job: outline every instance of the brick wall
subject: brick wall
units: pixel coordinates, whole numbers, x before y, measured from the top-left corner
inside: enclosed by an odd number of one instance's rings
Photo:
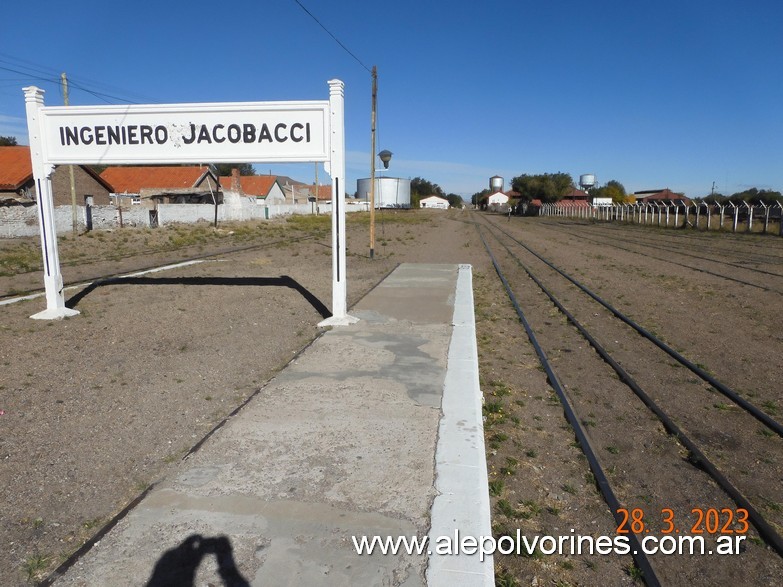
[[[73,165],[77,205],[85,206],[85,195],[92,195],[94,199],[93,204],[97,206],[110,204],[109,191],[98,181],[80,166]],[[64,206],[71,205],[71,195],[69,169],[67,165],[61,165],[56,167],[52,177],[53,198],[55,206]]]

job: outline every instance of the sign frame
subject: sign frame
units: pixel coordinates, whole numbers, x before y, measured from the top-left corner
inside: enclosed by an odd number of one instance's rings
[[[332,179],[332,315],[318,326],[346,325],[358,320],[347,314],[347,289],[345,243],[345,190],[344,82],[334,79],[329,81],[329,99],[320,101],[202,103],[113,106],[74,106],[48,107],[44,105],[44,90],[34,86],[24,87],[32,166],[37,195],[39,228],[42,247],[46,309],[30,317],[36,319],[59,319],[80,313],[65,306],[56,234],[51,176],[57,165],[70,164],[284,163],[322,162]]]

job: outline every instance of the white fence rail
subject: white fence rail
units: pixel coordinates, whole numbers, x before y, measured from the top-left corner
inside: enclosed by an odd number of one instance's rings
[[[689,228],[709,230],[726,230],[734,232],[752,232],[765,234],[773,233],[783,237],[783,203],[777,201],[774,205],[729,202],[725,205],[700,203],[651,203],[615,204],[608,206],[592,206],[567,202],[559,202],[554,204],[543,204],[538,212],[540,216],[557,216],[598,221],[627,223],[674,228]]]

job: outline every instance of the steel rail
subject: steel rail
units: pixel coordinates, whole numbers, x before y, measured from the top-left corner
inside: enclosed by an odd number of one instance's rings
[[[224,249],[217,249],[211,252],[198,255],[178,260],[177,262],[195,261],[223,255],[268,247],[283,243],[298,242],[316,238],[309,235],[292,239],[281,239],[269,242]],[[79,261],[68,264],[62,264],[63,267],[77,267],[94,263],[103,262],[110,263],[136,257],[154,254],[164,254],[170,252],[180,252],[184,249],[191,248],[200,245],[190,245],[186,247],[171,249],[152,249],[138,253],[112,258],[87,261]],[[80,285],[86,282],[106,280],[121,277],[128,272],[104,274],[94,277],[64,282],[62,287],[70,287]],[[0,295],[0,301],[5,299],[37,294],[45,292],[44,288],[38,288],[30,290]],[[133,270],[134,272],[147,271],[158,268],[162,264],[149,265]],[[22,272],[15,275],[23,275],[41,270],[37,269],[33,271]]]
[[[493,234],[500,244],[561,312],[619,377],[656,416],[669,434],[677,439],[689,452],[689,462],[712,477],[740,508],[747,510],[749,517],[761,537],[783,558],[783,539],[753,506],[750,502],[720,471],[697,446],[676,424],[666,413],[610,355],[606,350],[563,305],[554,295],[507,246]]]
[[[525,244],[492,222],[493,227],[524,248],[545,264],[576,286],[608,310],[616,317],[638,332],[642,336],[657,346],[712,386],[722,394],[744,409],[759,421],[782,437],[783,437],[783,425],[775,420],[750,402],[743,398],[733,390],[699,367],[615,308],[585,286],[549,261]]]
[[[584,427],[579,420],[568,398],[543,349],[540,345],[515,296],[486,241],[477,223],[476,228],[498,276],[502,282],[508,296],[536,352],[540,362],[546,373],[550,384],[557,395],[563,407],[565,415],[574,432],[594,476],[596,483],[619,526],[624,521],[619,513],[621,505],[611,486]],[[660,583],[636,536],[632,533],[628,535],[631,548],[631,555],[637,567],[641,570],[643,579],[649,587],[659,587]]]
[[[664,234],[673,240],[692,241],[696,250],[704,250],[709,248],[705,245],[713,245],[717,243],[732,245],[738,245],[739,248],[731,248],[729,252],[748,252],[742,248],[748,245],[754,248],[758,244],[747,239],[748,233],[737,233],[714,231],[705,231],[693,233],[689,229],[670,227],[650,225],[635,223],[628,223],[618,224],[593,221],[595,222],[579,224],[599,227],[608,231],[619,230],[621,226],[632,226],[640,229],[636,235],[642,237],[649,236],[654,238],[654,234]],[[761,254],[769,259],[768,263],[777,264],[783,263],[783,256],[776,255],[774,251],[767,251]],[[773,234],[753,233],[753,236],[762,239],[768,238],[772,239],[776,238]],[[571,223],[559,222],[564,226]],[[715,251],[711,247],[709,251]]]
[[[728,276],[723,274],[681,263],[665,258],[655,256],[648,253],[644,253],[636,251],[632,251],[633,253],[645,256],[695,271],[703,273],[752,287],[778,294],[783,295],[781,291],[771,288]],[[592,240],[587,237],[577,235],[573,235],[586,240]],[[607,245],[607,243],[601,243],[599,240],[599,244]],[[783,277],[783,276],[778,275],[778,277]]]
[[[773,272],[746,266],[740,263],[730,262],[696,255],[678,250],[674,248],[669,248],[637,240],[623,239],[605,234],[598,235],[611,241],[618,241],[626,243],[631,243],[643,247],[656,249],[710,262],[779,278],[783,278],[783,274]],[[578,238],[599,244],[619,248],[617,245],[579,234],[569,232],[564,229],[559,231]],[[762,288],[778,293],[777,290],[739,280],[739,282],[744,284]],[[717,273],[710,273],[713,275],[720,276],[728,279],[737,280]],[[677,263],[679,265],[690,268],[694,270],[702,270],[698,268]],[[647,253],[636,251],[630,251],[636,254],[643,254],[653,257]],[[673,262],[668,259],[662,259],[657,256],[652,258]]]

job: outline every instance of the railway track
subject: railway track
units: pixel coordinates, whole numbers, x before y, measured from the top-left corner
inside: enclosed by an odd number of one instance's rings
[[[202,260],[223,255],[278,246],[283,243],[292,243],[315,239],[315,237],[309,235],[301,237],[282,239],[260,243],[218,247],[202,253],[203,245],[193,245],[163,250],[157,248],[109,258],[105,260],[108,264],[130,259],[145,259],[157,255],[168,255],[172,257],[167,261],[143,262],[133,268],[132,272],[140,272],[152,270],[173,263],[184,263]],[[128,272],[111,272],[102,271],[91,273],[78,279],[64,280],[63,288],[68,288],[90,282],[100,282],[120,277]],[[43,294],[45,290],[37,287],[26,290],[16,290],[12,293],[0,292],[0,302],[11,299]],[[95,260],[88,260],[67,262],[60,264],[64,268],[87,266],[94,264]],[[16,273],[17,277],[40,273],[40,268],[32,271]],[[199,251],[195,255],[189,251]]]
[[[610,242],[620,241],[667,252],[672,252],[676,254],[700,260],[704,260],[734,267],[746,268],[763,274],[783,277],[783,274],[771,271],[759,270],[755,265],[763,265],[776,266],[783,265],[783,257],[775,255],[773,250],[759,250],[763,244],[754,243],[749,251],[744,243],[737,243],[735,247],[727,248],[720,245],[718,241],[701,245],[688,242],[685,238],[678,235],[659,235],[675,237],[670,239],[661,238],[641,232],[634,234],[634,238],[630,238],[627,232],[619,233],[617,229],[606,225],[592,225],[590,232],[592,238],[605,238]],[[686,244],[688,252],[683,250],[681,244]],[[567,224],[560,224],[564,229]],[[779,237],[766,237],[771,239]],[[713,238],[719,240],[719,236]],[[677,240],[683,241],[677,244]]]
[[[749,266],[750,260],[743,262],[734,262],[697,255],[674,248],[636,239],[618,238],[602,234],[589,236],[568,231],[564,229],[556,229],[563,233],[581,240],[592,243],[632,252],[636,255],[646,256],[688,269],[700,272],[741,284],[767,291],[783,295],[783,274]],[[678,256],[691,258],[731,268],[733,272],[749,275],[743,279],[701,267],[677,261],[670,257],[650,254],[650,249],[658,250],[667,253],[673,253]],[[776,285],[772,286],[768,284],[768,277],[772,277]],[[637,245],[639,248],[628,248],[629,244]],[[748,281],[755,276],[758,281]],[[761,280],[766,283],[758,283],[759,275]]]
[[[776,231],[772,233],[754,233],[696,229],[691,226],[685,227],[672,225],[668,226],[625,221],[612,221],[559,217],[542,217],[542,220],[565,225],[580,224],[586,226],[591,226],[610,231],[620,232],[626,227],[632,227],[641,236],[652,238],[664,236],[671,240],[690,243],[688,246],[696,250],[711,252],[721,250],[729,254],[735,254],[743,251],[749,254],[759,254],[759,244],[780,238]],[[770,258],[770,262],[783,262],[783,255],[768,250],[761,253],[764,257]]]
[[[776,241],[779,237],[771,235],[734,235],[725,233],[709,232],[696,232],[686,229],[664,228],[652,227],[641,225],[595,223],[590,225],[596,232],[608,235],[618,235],[625,227],[634,226],[635,230],[634,239],[647,244],[660,245],[662,236],[671,244],[677,243],[687,246],[688,250],[724,257],[731,257],[741,262],[760,263],[775,265],[783,265],[783,255],[779,254],[774,250],[760,248],[763,243]],[[568,223],[557,222],[567,227]]]
[[[757,580],[759,571],[770,566],[780,568],[783,546],[780,530],[783,518],[772,504],[778,505],[783,457],[783,426],[763,410],[700,367],[608,303],[506,229],[484,216],[475,224],[487,252],[551,385],[561,402],[568,421],[588,461],[595,480],[621,531],[627,525],[629,512],[634,512],[638,520],[654,520],[652,525],[639,524],[629,533],[634,561],[648,585],[681,584],[681,577],[693,574],[706,580],[705,584],[721,584],[721,577],[737,572],[730,558],[646,556],[638,542],[650,533],[708,534],[713,541],[722,536],[744,536],[743,562]],[[697,517],[711,516],[711,526],[702,528]],[[661,513],[671,517],[671,524],[662,523]],[[750,467],[748,463],[764,463],[764,467]],[[684,522],[675,528],[674,517]]]

